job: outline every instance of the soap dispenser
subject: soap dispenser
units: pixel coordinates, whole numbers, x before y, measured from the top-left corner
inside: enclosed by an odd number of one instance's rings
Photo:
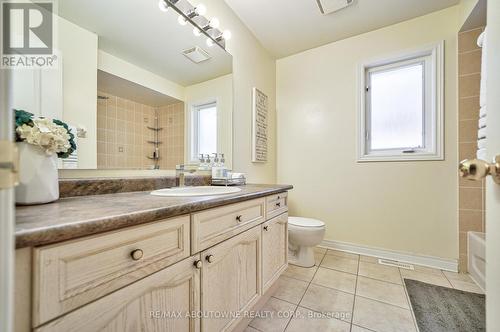
[[[225,158],[224,153],[221,153],[220,156],[220,178],[227,178],[227,172],[228,172],[227,168],[225,164]]]
[[[204,155],[202,154],[200,154],[199,161],[199,165],[198,170],[206,170],[207,167],[205,162]]]
[[[212,168],[212,178],[219,178],[220,168],[221,168],[219,162],[218,156],[217,153],[214,153],[214,162]]]

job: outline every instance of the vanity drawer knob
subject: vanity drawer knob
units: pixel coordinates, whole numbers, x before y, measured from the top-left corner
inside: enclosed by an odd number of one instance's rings
[[[280,201],[279,203],[278,201],[276,204],[277,207],[280,207],[281,205]]]
[[[137,261],[141,259],[143,256],[143,250],[139,249],[134,249],[136,250],[133,250],[130,254],[133,260]]]
[[[269,231],[269,226],[267,225],[263,227],[264,231]]]
[[[243,215],[242,217],[242,215],[238,215],[237,217],[236,215],[236,220],[239,222],[243,221],[242,220]]]
[[[197,260],[195,261],[194,261],[193,265],[194,263],[194,265],[197,269],[201,269],[203,264],[201,260]]]
[[[214,262],[215,258],[213,255],[207,255],[206,258],[206,260],[210,263]]]

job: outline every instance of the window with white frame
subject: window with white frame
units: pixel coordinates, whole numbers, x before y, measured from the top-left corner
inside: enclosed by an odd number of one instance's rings
[[[209,103],[193,106],[191,112],[191,160],[195,161],[199,159],[200,154],[208,154],[217,153],[217,107],[216,102]]]
[[[391,59],[363,65],[361,71],[361,79],[362,83],[359,132],[359,152],[358,161],[439,160],[443,160],[443,109],[442,105],[443,97],[443,45],[440,43],[424,49]]]

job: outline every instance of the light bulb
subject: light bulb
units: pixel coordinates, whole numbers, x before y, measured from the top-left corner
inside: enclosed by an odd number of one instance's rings
[[[220,23],[218,19],[214,17],[214,18],[211,19],[209,23],[210,27],[215,28],[213,29],[217,29],[219,27]]]
[[[207,38],[206,42],[207,46],[212,47],[214,44],[213,40],[209,38]]]
[[[160,10],[164,12],[167,12],[169,7],[165,0],[159,0],[159,1],[158,5]]]
[[[185,18],[181,15],[179,15],[178,19],[178,23],[183,26],[187,24],[187,22]]]
[[[207,10],[206,6],[202,4],[198,4],[195,8],[196,15],[197,14],[202,16],[206,14]]]
[[[193,34],[197,37],[201,35],[201,33],[199,29],[195,27],[194,29],[193,27]]]
[[[232,34],[230,30],[225,30],[222,35],[225,40],[230,40],[232,36]]]

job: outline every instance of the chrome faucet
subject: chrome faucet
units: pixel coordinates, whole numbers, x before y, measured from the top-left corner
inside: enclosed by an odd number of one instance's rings
[[[185,173],[192,173],[196,172],[196,169],[186,169],[186,165],[182,164],[176,166],[176,177],[180,178],[179,179],[179,183],[178,186],[180,187],[184,187],[185,185]]]

